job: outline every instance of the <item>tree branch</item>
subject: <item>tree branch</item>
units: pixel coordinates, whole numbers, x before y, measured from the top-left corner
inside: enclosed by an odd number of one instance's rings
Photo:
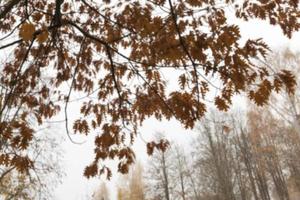
[[[23,40],[24,39],[21,39],[17,40],[8,44],[4,45],[0,47],[0,51],[2,49],[4,49],[13,45],[21,43]]]
[[[84,41],[83,39],[77,58],[77,64],[74,70],[73,76],[69,91],[65,101],[64,114],[65,112],[65,126],[67,134],[68,137],[71,142],[75,144],[82,144],[86,142],[76,142],[71,138],[68,126],[68,115],[67,113],[68,105],[72,90],[76,80],[75,81],[75,77],[78,71],[79,65],[79,59],[80,59],[79,55],[82,50]]]
[[[198,78],[197,67],[194,61],[187,48],[183,38],[180,32],[180,30],[177,23],[177,17],[172,4],[171,0],[169,0],[170,11],[174,22],[175,29],[179,38],[179,41],[183,50],[186,54],[191,62],[193,67],[196,85],[197,95],[197,102],[200,103],[200,96],[199,85]]]
[[[0,179],[0,183],[2,180],[2,179],[14,169],[17,167],[14,167],[16,166],[12,167],[7,170],[1,174]]]
[[[1,13],[0,11],[0,19],[4,18],[12,9],[12,8],[18,4],[18,2],[19,4],[21,0],[13,0],[9,1],[4,7],[4,9]]]

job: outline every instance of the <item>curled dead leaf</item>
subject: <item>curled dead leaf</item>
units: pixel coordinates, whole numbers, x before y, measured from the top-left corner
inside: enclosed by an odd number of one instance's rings
[[[29,23],[25,23],[23,24],[22,24],[20,28],[19,35],[24,41],[30,41],[33,37],[35,30],[35,26],[33,24]]]
[[[37,40],[40,44],[43,43],[48,39],[49,33],[47,30],[43,30],[45,31],[41,31],[43,32],[41,33],[37,36]]]

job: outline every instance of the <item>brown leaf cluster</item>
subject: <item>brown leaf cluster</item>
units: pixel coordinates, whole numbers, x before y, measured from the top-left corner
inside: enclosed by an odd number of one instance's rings
[[[26,148],[34,133],[33,124],[28,121],[31,116],[37,124],[42,124],[64,109],[66,125],[68,135],[68,105],[76,96],[80,95],[80,115],[73,125],[74,132],[84,133],[98,132],[95,142],[95,159],[84,173],[88,177],[103,173],[112,174],[104,163],[106,159],[119,159],[119,172],[126,173],[134,158],[134,153],[131,148],[140,125],[148,118],[154,116],[157,120],[176,118],[187,128],[193,128],[196,121],[206,114],[206,94],[216,86],[208,80],[212,76],[218,78],[222,84],[215,99],[216,108],[227,111],[232,103],[231,99],[234,94],[247,93],[250,99],[260,106],[266,104],[272,91],[278,91],[285,87],[292,94],[295,88],[294,76],[287,70],[271,76],[269,70],[256,64],[255,60],[265,58],[269,50],[267,45],[261,40],[249,39],[244,44],[240,42],[241,37],[238,24],[228,24],[225,6],[235,5],[236,16],[243,19],[258,18],[280,26],[284,34],[289,37],[299,29],[299,0],[279,1],[275,0],[265,1],[225,1],[221,4],[213,0],[199,1],[195,0],[183,1],[162,0],[144,1],[105,1],[75,0],[37,1],[1,1],[0,22],[0,30],[4,45],[0,46],[1,51],[10,50],[13,56],[2,61],[0,83],[2,88],[0,109],[1,149],[11,146],[18,155]],[[169,92],[166,91],[167,82],[162,73],[167,69],[178,72],[180,87]],[[10,159],[4,159],[6,165],[16,165],[21,162],[14,162]],[[150,154],[154,147],[165,148],[151,143],[148,149]],[[0,156],[8,157],[6,153],[1,151]]]

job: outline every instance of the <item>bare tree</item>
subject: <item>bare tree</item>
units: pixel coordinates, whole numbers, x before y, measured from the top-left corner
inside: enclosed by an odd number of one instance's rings
[[[170,200],[173,198],[172,193],[173,188],[175,183],[171,181],[171,174],[170,172],[172,167],[174,163],[173,162],[170,148],[168,148],[164,151],[160,150],[155,151],[151,157],[147,165],[147,169],[145,179],[147,180],[146,185],[146,195],[147,199],[161,199]],[[156,136],[156,140],[161,140],[162,138],[162,134],[158,133]]]

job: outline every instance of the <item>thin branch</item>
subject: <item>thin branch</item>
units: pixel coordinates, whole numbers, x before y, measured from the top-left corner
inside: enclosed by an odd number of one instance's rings
[[[24,39],[20,39],[15,41],[14,41],[8,44],[4,45],[0,47],[0,51],[2,49],[4,49],[13,45],[18,44],[24,41],[22,40]],[[48,32],[49,31],[51,30],[59,27],[66,24],[55,24],[57,25],[52,25],[47,28]],[[41,29],[39,30],[35,31],[33,35],[33,39],[34,41],[36,37],[44,31]]]
[[[4,9],[1,13],[0,11],[0,19],[4,18],[12,9],[12,8],[18,4],[18,2],[19,4],[21,0],[13,0],[9,1],[4,7]]]
[[[0,183],[2,180],[2,179],[14,169],[17,167],[14,167],[16,166],[12,167],[1,174],[0,179]]]
[[[107,17],[101,13],[95,8],[88,3],[84,0],[81,0],[83,4],[89,8],[94,12],[98,14],[100,16],[106,20],[111,22],[112,23],[117,25],[122,28],[124,28],[128,30],[132,33],[136,34],[136,32],[130,28],[128,27],[126,27],[122,24],[117,21],[112,20],[111,18]]]
[[[123,100],[121,93],[121,91],[119,87],[119,85],[116,79],[115,72],[115,68],[112,56],[110,51],[110,47],[107,45],[105,45],[106,51],[107,54],[110,61],[110,65],[111,65],[110,69],[113,81],[119,97],[120,101],[120,102],[119,106],[121,107]]]
[[[177,16],[174,10],[171,0],[168,0],[170,8],[170,10],[174,23],[175,29],[178,35],[179,39],[179,41],[183,50],[186,54],[191,62],[193,66],[196,85],[197,95],[197,99],[198,105],[200,102],[200,95],[198,78],[197,67],[195,63],[186,46],[183,38],[180,32],[180,30],[177,23]]]
[[[13,34],[17,29],[18,28],[26,21],[24,20],[23,20],[11,30],[11,32],[1,38],[0,41],[1,41],[7,38]]]
[[[34,41],[34,40],[33,38],[28,48],[20,65],[16,75],[16,78],[20,78],[19,77],[21,73],[21,71],[29,55],[29,53],[33,45]],[[1,109],[0,114],[0,119],[2,116],[3,112],[5,109],[9,101],[12,97],[12,95],[15,89],[16,85],[15,83],[10,90],[10,92],[8,93],[6,98]],[[17,82],[17,80],[13,80],[16,82]]]
[[[24,39],[21,39],[17,40],[8,44],[4,45],[0,47],[0,51],[2,49],[4,49],[13,45],[21,43],[23,40]]]
[[[67,113],[68,105],[72,90],[75,83],[75,77],[77,73],[79,66],[79,60],[80,58],[78,54],[77,59],[77,64],[74,70],[73,76],[69,91],[65,101],[64,114],[65,112],[65,127],[67,135],[70,141],[75,144],[82,144],[86,142],[76,142],[71,138],[70,133],[68,126],[68,115]],[[82,51],[83,44],[84,40],[83,40],[80,48],[79,53]]]
[[[144,82],[153,92],[154,90],[154,92],[163,103],[166,107],[172,114],[174,117],[175,115],[175,114],[171,107],[169,106],[163,97],[159,94],[158,93],[150,84],[145,78],[145,77],[140,74],[140,73],[134,66],[131,62],[128,63],[130,64],[132,71],[133,69],[133,73],[134,71],[136,75],[137,74]]]

